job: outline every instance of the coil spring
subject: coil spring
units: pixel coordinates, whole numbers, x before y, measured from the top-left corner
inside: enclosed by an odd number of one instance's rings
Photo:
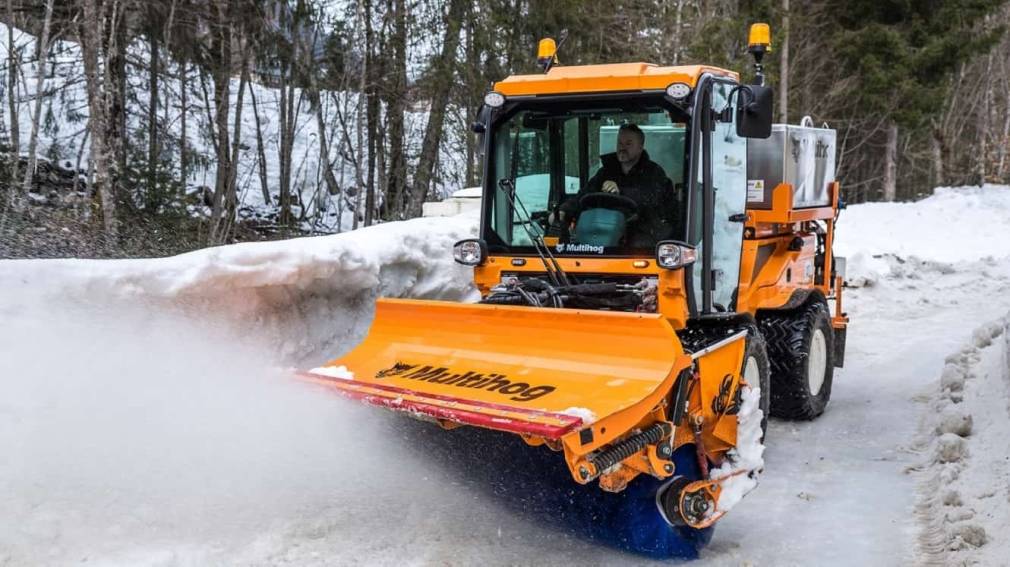
[[[614,444],[605,450],[588,458],[589,462],[596,468],[597,474],[626,459],[648,445],[657,443],[672,431],[668,423],[656,423],[640,433],[632,436]]]

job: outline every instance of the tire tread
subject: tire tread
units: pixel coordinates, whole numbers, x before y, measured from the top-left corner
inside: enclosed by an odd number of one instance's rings
[[[823,413],[830,397],[833,373],[833,337],[828,308],[823,299],[817,298],[794,310],[779,312],[773,311],[763,313],[759,320],[759,326],[766,340],[771,373],[771,415],[778,418],[793,420],[812,420]],[[821,326],[827,341],[827,357],[824,382],[819,393],[814,396],[810,391],[807,375],[807,363],[813,330],[817,326]]]

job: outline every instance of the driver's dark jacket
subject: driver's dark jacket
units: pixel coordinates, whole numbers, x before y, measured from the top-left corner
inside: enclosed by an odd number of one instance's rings
[[[671,238],[673,226],[671,220],[676,202],[676,196],[673,184],[661,166],[650,160],[647,152],[644,149],[638,161],[627,174],[624,173],[615,153],[606,154],[600,157],[602,167],[574,197],[565,201],[561,206],[561,210],[571,217],[579,213],[579,199],[587,194],[601,191],[605,181],[614,181],[619,189],[619,194],[633,199],[638,205],[638,220],[628,227],[627,244],[634,247],[650,246],[661,240]]]

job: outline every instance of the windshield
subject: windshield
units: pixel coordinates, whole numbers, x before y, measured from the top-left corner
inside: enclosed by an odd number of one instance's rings
[[[628,255],[652,254],[658,240],[686,238],[685,144],[688,128],[686,114],[674,107],[632,101],[588,103],[528,103],[496,125],[491,145],[489,174],[493,189],[486,205],[484,237],[492,251],[533,254],[533,239],[543,238],[555,254]]]

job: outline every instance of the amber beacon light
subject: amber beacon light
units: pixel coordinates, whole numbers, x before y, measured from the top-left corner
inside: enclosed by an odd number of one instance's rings
[[[547,72],[556,62],[557,45],[554,39],[550,38],[544,38],[539,41],[537,59],[538,64],[543,68],[544,72]]]

